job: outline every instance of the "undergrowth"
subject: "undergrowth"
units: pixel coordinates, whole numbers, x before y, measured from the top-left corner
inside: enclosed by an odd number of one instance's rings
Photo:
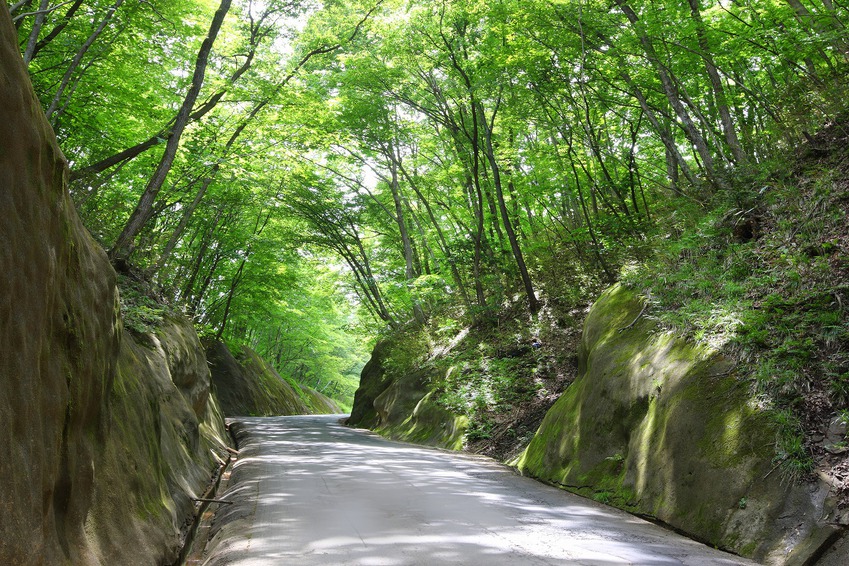
[[[583,312],[554,314],[548,309],[531,322],[522,303],[503,305],[500,310],[494,310],[474,324],[463,327],[457,324],[456,318],[434,319],[425,327],[409,327],[393,333],[390,347],[383,364],[389,374],[398,376],[420,371],[427,375],[427,389],[433,393],[436,403],[455,414],[467,417],[469,422],[465,437],[466,447],[474,451],[495,454],[512,450],[523,440],[519,437],[532,435],[545,411],[575,374],[575,343],[564,343],[579,336],[579,328]],[[529,423],[518,423],[526,418]]]
[[[147,284],[136,278],[123,274],[118,274],[118,283],[123,327],[137,334],[148,334],[154,331],[163,321],[168,311],[168,307],[159,299],[154,296]]]

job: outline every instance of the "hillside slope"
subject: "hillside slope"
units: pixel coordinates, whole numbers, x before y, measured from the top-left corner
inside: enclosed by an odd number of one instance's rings
[[[526,474],[671,525],[710,544],[775,564],[844,563],[847,559],[846,527],[849,523],[849,453],[846,432],[849,421],[849,294],[849,119],[831,122],[787,159],[735,174],[727,190],[715,192],[704,202],[672,198],[668,206],[669,223],[660,223],[640,255],[622,270],[622,282],[602,293],[585,322],[580,308],[565,313],[551,300],[536,318],[523,318],[508,304],[490,326],[472,327],[453,337],[439,336],[435,328],[393,333],[377,346],[363,374],[350,421],[393,437],[493,454],[513,461]],[[542,423],[535,435],[527,436],[521,425]],[[551,395],[560,399],[542,418]],[[512,458],[532,438],[521,458]],[[577,369],[564,362],[576,355]],[[459,418],[469,419],[458,431]]]

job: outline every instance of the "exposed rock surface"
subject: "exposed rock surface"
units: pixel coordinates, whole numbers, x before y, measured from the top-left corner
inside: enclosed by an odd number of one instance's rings
[[[169,564],[175,561],[195,511],[194,497],[201,497],[226,453],[227,434],[216,398],[210,395],[210,375],[200,342],[190,322],[182,318],[167,317],[154,333],[136,336],[124,332],[114,386],[109,397],[110,425],[109,435],[94,461],[95,479],[92,507],[85,525],[99,564]]]
[[[458,416],[436,403],[434,394],[426,389],[426,373],[412,373],[396,379],[375,399],[373,404],[378,416],[378,423],[374,428],[378,432],[390,438],[458,450],[463,447],[464,435],[468,425],[468,419],[464,416]]]
[[[399,375],[386,371],[386,359],[392,347],[391,341],[384,341],[376,344],[371,358],[362,370],[360,384],[355,394],[354,403],[347,425],[372,429],[390,438],[458,450],[462,448],[464,435],[468,425],[468,418],[454,414],[436,403],[434,395],[427,390],[428,375],[426,370]]]
[[[266,361],[249,348],[244,347],[234,356],[224,343],[216,340],[212,340],[207,343],[207,355],[211,367],[213,383],[225,416],[264,416],[341,413],[341,409],[328,397],[308,387],[288,382]]]
[[[0,212],[0,389],[0,426],[5,453],[0,464],[0,563],[10,565],[163,564],[176,559],[184,526],[195,510],[191,498],[205,489],[218,462],[211,450],[223,450],[224,424],[214,401],[209,396],[209,375],[196,334],[187,321],[169,320],[154,334],[137,340],[122,332],[115,275],[104,253],[81,225],[66,189],[67,165],[34,95],[18,49],[16,33],[5,5],[0,11]]]
[[[661,521],[713,545],[770,563],[804,564],[836,530],[823,521],[832,503],[825,484],[801,485],[784,480],[774,461],[775,431],[771,420],[751,403],[747,385],[736,380],[733,365],[721,356],[696,347],[659,330],[651,320],[640,316],[642,305],[634,293],[618,285],[602,294],[586,318],[579,357],[579,376],[547,414],[542,426],[517,464],[521,472]]]
[[[380,341],[375,345],[370,359],[362,369],[359,386],[355,394],[351,414],[347,422],[352,426],[367,428],[373,428],[379,424],[380,420],[374,405],[375,400],[392,384],[393,378],[387,372],[385,367],[386,359],[391,345],[385,341]]]

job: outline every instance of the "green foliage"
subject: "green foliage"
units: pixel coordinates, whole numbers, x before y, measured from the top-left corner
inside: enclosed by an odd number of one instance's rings
[[[428,362],[426,353],[468,324],[484,349],[442,367],[441,402],[473,418],[473,434],[487,434],[486,415],[534,395],[534,375],[545,366],[532,353],[509,357],[504,352],[528,340],[505,331],[503,315],[525,300],[526,315],[537,316],[532,299],[541,297],[547,308],[565,314],[620,276],[646,296],[649,316],[715,349],[729,348],[755,362],[758,393],[787,405],[823,376],[833,404],[844,408],[849,400],[846,356],[836,352],[848,333],[844,307],[834,308],[830,297],[845,297],[845,289],[828,282],[845,244],[837,227],[845,218],[840,183],[829,177],[830,164],[810,173],[812,186],[798,187],[767,158],[800,145],[804,134],[845,111],[847,50],[843,35],[847,7],[810,7],[812,17],[800,17],[789,3],[760,0],[690,10],[684,3],[631,15],[619,4],[509,1],[303,2],[235,2],[215,43],[200,96],[167,178],[130,257],[157,281],[168,300],[193,315],[204,333],[254,347],[287,377],[350,401],[369,346],[379,332],[409,332],[387,362],[394,372],[408,372]],[[19,20],[19,42],[26,50],[31,30],[45,43],[29,64],[36,91],[45,110],[61,95],[51,119],[72,169],[71,192],[85,222],[104,246],[110,248],[126,224],[164,149],[216,2],[125,2],[87,53],[80,50],[112,2],[93,0],[63,25],[64,9],[51,11],[39,33],[31,16]],[[126,294],[127,328],[148,330],[161,314],[142,297]],[[117,155],[115,164],[81,175],[85,167]],[[152,143],[134,157],[121,152],[147,140]]]
[[[169,309],[159,299],[155,298],[148,287],[137,280],[122,275],[118,277],[118,282],[122,320],[124,328],[138,334],[148,334],[154,332],[163,321]]]

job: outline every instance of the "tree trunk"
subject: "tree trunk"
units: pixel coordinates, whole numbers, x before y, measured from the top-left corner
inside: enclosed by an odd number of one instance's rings
[[[726,142],[730,149],[736,163],[741,164],[746,162],[747,158],[740,144],[730,111],[721,78],[712,57],[704,23],[702,19],[698,0],[688,0],[692,16],[696,24],[697,35],[701,53],[714,93]]]
[[[398,165],[401,159],[394,144],[389,144],[386,148],[389,159],[390,172],[391,176],[390,183],[390,188],[395,208],[395,219],[398,226],[402,242],[403,253],[405,261],[405,277],[411,296],[414,318],[420,325],[426,322],[424,313],[416,297],[412,296],[412,291],[409,287],[419,274],[414,269],[413,247],[405,219],[403,202],[401,196],[398,175]]]
[[[482,105],[478,103],[477,111],[479,114],[485,140],[484,152],[489,162],[492,173],[497,202],[501,217],[528,299],[530,312],[535,315],[540,309],[540,304],[535,294],[534,288],[520,247],[511,221],[504,197],[499,168],[494,151],[491,128],[486,118]]]
[[[660,137],[669,155],[680,170],[691,184],[697,185],[697,180],[693,175],[686,161],[678,149],[670,130],[661,124],[654,111],[649,105],[642,91],[626,71],[622,71],[620,75],[626,83],[631,88],[631,92],[638,101],[641,108]],[[677,173],[675,177],[677,180]]]
[[[203,83],[210,53],[225,16],[230,8],[231,0],[222,0],[214,16],[207,36],[203,41],[196,60],[192,82],[177,116],[161,160],[145,189],[136,207],[109,253],[111,257],[129,257],[131,248],[138,234],[149,219],[156,198],[170,170],[176,155],[182,134],[189,120],[191,111],[196,101]]]
[[[705,140],[690,118],[679,97],[673,80],[670,76],[671,72],[662,64],[648,36],[642,28],[641,23],[637,15],[625,0],[614,0],[628,19],[641,44],[646,55],[658,74],[664,93],[679,119],[685,132],[701,158],[706,175],[710,180],[718,185],[722,184],[715,174],[713,159],[711,152]]]
[[[458,269],[456,259],[452,252],[442,229],[434,213],[431,205],[421,192],[411,176],[407,172],[401,163],[399,169],[426,209],[429,218],[436,232],[439,243],[446,260],[449,264],[452,276],[467,309],[471,308],[471,303],[464,283]]]
[[[109,8],[98,26],[87,39],[77,52],[66,71],[54,96],[45,114],[47,118],[51,123],[55,123],[53,116],[57,109],[61,101],[63,95],[73,75],[76,71],[86,53],[106,27],[119,7],[123,4],[124,0],[116,0],[115,4]],[[56,117],[61,116],[61,111]]]
[[[46,12],[49,0],[41,0],[33,22],[33,26],[29,35],[23,55],[24,64],[28,66],[33,59],[38,39],[46,16]]]
[[[75,0],[72,5],[65,14],[60,22],[43,38],[37,42],[32,55],[33,60],[37,56],[38,52],[51,42],[54,39],[63,31],[80,7],[84,0]]]
[[[247,256],[241,261],[236,273],[233,278],[229,289],[221,324],[216,334],[216,340],[220,341],[227,324],[232,301],[236,290],[242,279],[244,267],[247,261]]]

